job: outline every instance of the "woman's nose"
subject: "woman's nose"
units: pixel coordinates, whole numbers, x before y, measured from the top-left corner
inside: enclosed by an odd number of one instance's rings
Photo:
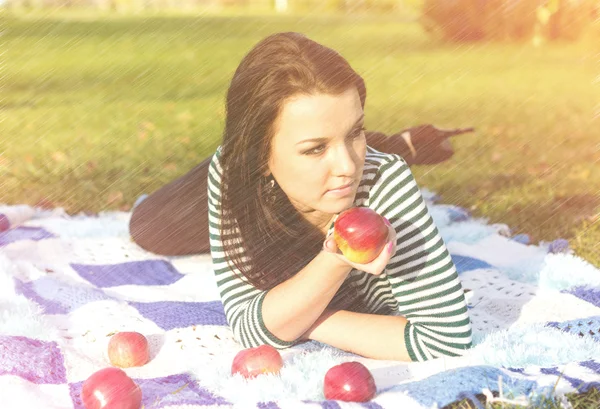
[[[332,167],[333,171],[332,173],[336,176],[344,176],[353,177],[356,171],[356,161],[355,163],[356,156],[354,152],[346,147],[343,147],[338,149],[334,155]]]

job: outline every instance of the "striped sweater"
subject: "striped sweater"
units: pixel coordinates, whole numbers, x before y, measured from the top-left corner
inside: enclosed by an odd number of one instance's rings
[[[458,356],[471,346],[471,324],[462,287],[455,266],[430,214],[408,165],[399,155],[382,153],[368,146],[362,177],[353,205],[369,207],[390,221],[397,233],[397,247],[384,272],[377,276],[353,269],[334,297],[330,305],[342,304],[349,288],[353,288],[360,299],[359,307],[346,309],[364,313],[402,315],[408,320],[403,338],[412,361],[422,361],[442,356]],[[296,343],[279,339],[266,328],[262,316],[262,303],[267,293],[236,277],[234,269],[226,262],[220,237],[220,185],[222,170],[219,162],[221,146],[212,157],[208,175],[208,200],[210,247],[215,277],[227,319],[236,340],[246,348],[267,344],[279,349],[290,347]],[[332,233],[334,220],[329,228],[328,235]]]

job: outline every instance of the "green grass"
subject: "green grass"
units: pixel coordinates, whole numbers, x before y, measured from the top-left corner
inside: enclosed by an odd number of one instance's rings
[[[416,124],[431,123],[441,127],[475,127],[477,132],[454,139],[456,154],[452,160],[434,167],[414,167],[419,184],[441,194],[444,202],[463,206],[494,223],[506,223],[517,233],[529,233],[535,241],[568,238],[577,254],[600,267],[600,151],[597,58],[599,41],[586,40],[576,44],[550,44],[537,48],[529,44],[491,44],[457,45],[437,43],[426,37],[416,23],[398,23],[398,16],[335,16],[203,15],[101,15],[65,11],[1,16],[3,53],[0,111],[0,203],[36,205],[43,199],[74,214],[81,211],[128,210],[140,194],[149,193],[189,170],[218,147],[224,122],[224,98],[228,83],[241,58],[263,37],[278,31],[299,31],[339,51],[365,78],[368,90],[366,127],[391,133]],[[575,408],[596,408],[600,399],[596,390],[588,393],[568,396]]]
[[[562,237],[569,239],[577,254],[600,267],[600,151],[597,65],[598,42],[549,44],[537,48],[529,44],[442,44],[427,38],[416,23],[398,22],[398,16],[231,15],[101,15],[55,11],[51,13],[17,14],[2,13],[3,53],[0,137],[0,202],[37,204],[42,198],[71,212],[128,209],[142,192],[150,192],[187,171],[214,150],[219,143],[224,121],[224,98],[228,83],[241,58],[262,38],[277,31],[299,31],[339,51],[364,76],[368,89],[366,127],[390,133],[424,122],[443,127],[476,127],[476,133],[454,138],[455,157],[440,166],[413,168],[419,184],[440,193],[444,202],[463,206],[494,223],[506,223],[517,233],[530,233],[534,242]]]
[[[600,402],[600,391],[595,388],[589,388],[585,393],[570,393],[565,395],[568,401],[574,409],[597,409]],[[542,397],[536,405],[530,405],[526,407],[510,404],[502,401],[496,402],[484,407],[494,409],[564,409],[564,405],[561,404],[559,399],[550,397]],[[477,407],[470,399],[464,399],[446,406],[441,409],[476,409]],[[482,394],[477,394],[476,398],[482,405],[486,405],[486,397]],[[498,399],[498,394],[494,392],[494,397]],[[512,399],[512,397],[503,397],[506,399]]]

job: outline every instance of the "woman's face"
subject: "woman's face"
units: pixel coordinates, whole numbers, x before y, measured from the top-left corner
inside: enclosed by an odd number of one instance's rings
[[[361,179],[366,152],[366,138],[363,130],[364,115],[357,89],[353,87],[339,95],[320,94],[316,95],[300,95],[286,101],[278,119],[269,160],[269,170],[278,184],[294,206],[306,219],[319,228],[326,229],[333,215],[352,206],[356,192]],[[335,190],[349,184],[349,189]]]

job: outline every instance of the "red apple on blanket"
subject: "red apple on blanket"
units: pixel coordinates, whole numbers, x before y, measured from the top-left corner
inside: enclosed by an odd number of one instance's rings
[[[278,374],[283,365],[283,360],[278,350],[271,346],[267,345],[262,345],[258,347],[245,349],[239,352],[234,358],[231,371],[232,375],[239,373],[245,378],[253,378],[261,374],[269,373],[274,374]]]
[[[334,224],[334,239],[338,247],[345,257],[352,262],[363,264],[373,261],[381,252],[388,240],[388,229],[386,221],[383,217],[370,208],[364,207],[353,207],[340,213]]]
[[[83,383],[81,397],[83,404],[86,409],[140,409],[142,398],[142,392],[138,385],[121,369],[112,367],[108,367],[100,370],[94,373]]]
[[[4,214],[0,214],[0,232],[3,232],[9,230],[11,225],[9,220]]]
[[[337,400],[353,402],[365,402],[371,400],[375,395],[377,390],[373,376],[368,369],[362,363],[355,362],[346,362],[335,366],[329,369],[325,376],[324,383],[324,395],[327,400]]]
[[[125,368],[145,365],[149,360],[149,351],[148,342],[145,336],[137,332],[119,332],[114,335],[111,338],[108,345],[108,353],[109,359],[112,365]]]

